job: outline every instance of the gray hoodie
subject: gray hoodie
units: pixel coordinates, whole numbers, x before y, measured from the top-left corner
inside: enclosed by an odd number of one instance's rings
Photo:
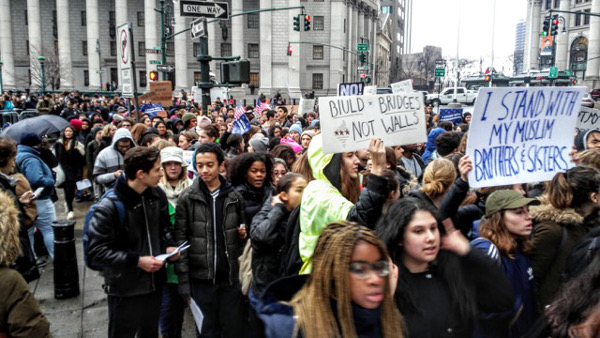
[[[112,140],[111,146],[104,149],[98,154],[94,165],[93,176],[96,182],[103,185],[106,189],[110,188],[116,179],[113,173],[123,169],[123,155],[117,150],[116,146],[119,141],[125,139],[130,139],[132,143],[135,147],[135,142],[131,135],[130,131],[124,128],[119,128],[115,133]]]

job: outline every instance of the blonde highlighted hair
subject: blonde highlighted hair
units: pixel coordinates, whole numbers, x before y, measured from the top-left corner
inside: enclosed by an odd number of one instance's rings
[[[9,194],[1,190],[0,191],[0,266],[10,266],[17,258],[21,253],[19,237],[18,236],[20,226],[18,217],[19,213],[14,201]]]
[[[431,162],[425,169],[423,176],[423,185],[419,190],[431,198],[433,198],[440,196],[447,192],[456,179],[457,178],[456,169],[452,161],[442,158],[438,158]]]

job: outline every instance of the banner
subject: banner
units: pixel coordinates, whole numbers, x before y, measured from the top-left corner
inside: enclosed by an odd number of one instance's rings
[[[251,129],[251,125],[248,119],[245,114],[242,114],[239,118],[233,121],[233,124],[231,132],[233,134],[243,134],[247,132]]]
[[[593,129],[600,129],[600,110],[598,109],[583,107],[581,106],[577,121],[576,130],[577,132],[581,131],[585,131]]]
[[[448,121],[452,122],[455,126],[462,123],[463,119],[463,109],[461,108],[441,108],[439,113],[440,115],[439,121]]]
[[[516,88],[505,87],[503,88],[481,88],[473,112],[467,146],[467,153],[473,163],[473,169],[469,175],[469,185],[474,188],[544,181],[551,180],[556,173],[565,171],[572,166],[569,155],[574,141],[574,133],[582,97],[585,87],[542,87]]]
[[[413,92],[412,80],[408,79],[410,80],[406,80],[391,84],[392,92],[395,93],[400,93],[404,92],[405,93],[409,93]]]
[[[363,95],[364,85],[364,83],[360,82],[356,83],[342,83],[338,84],[338,96],[352,96]]]
[[[319,98],[321,131],[325,140],[332,140],[324,143],[323,149],[324,153],[340,153],[367,149],[372,138],[377,137],[382,139],[385,146],[392,146],[426,142],[426,126],[423,108],[423,99],[421,93],[401,93],[392,94],[365,96],[331,97]]]

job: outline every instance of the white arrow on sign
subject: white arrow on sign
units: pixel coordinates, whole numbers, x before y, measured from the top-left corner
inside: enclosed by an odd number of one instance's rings
[[[229,4],[221,2],[201,2],[185,0],[180,0],[180,16],[200,17],[204,17],[224,19],[229,19]]]
[[[191,38],[206,37],[207,35],[206,18],[198,18],[191,23]]]

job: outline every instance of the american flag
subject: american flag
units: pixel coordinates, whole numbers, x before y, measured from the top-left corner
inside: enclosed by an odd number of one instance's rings
[[[237,119],[242,115],[246,113],[246,110],[244,106],[240,103],[238,103],[234,117]]]
[[[256,105],[255,111],[256,115],[260,116],[262,115],[262,111],[266,109],[270,109],[270,104],[267,102],[261,102],[260,99],[257,102],[257,107]]]

